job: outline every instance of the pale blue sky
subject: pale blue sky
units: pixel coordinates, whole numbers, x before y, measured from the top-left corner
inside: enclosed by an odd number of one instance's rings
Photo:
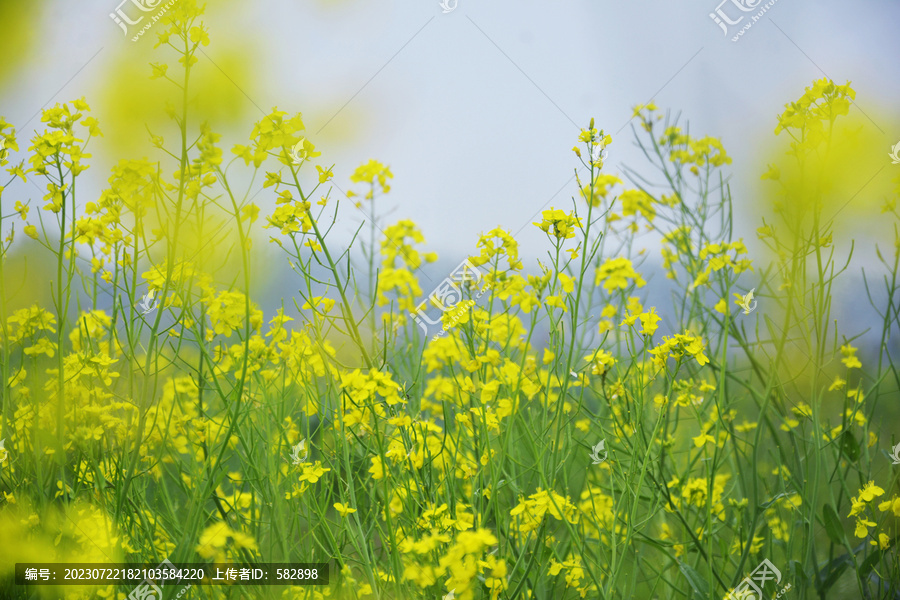
[[[729,168],[738,211],[760,190],[760,142],[771,140],[776,116],[815,79],[828,75],[840,84],[850,79],[858,93],[856,110],[870,114],[887,150],[900,136],[884,119],[900,95],[900,71],[896,67],[900,3],[780,0],[735,44],[709,19],[717,0],[622,2],[568,0],[557,2],[460,0],[453,12],[443,14],[437,0],[396,2],[263,0],[247,3],[219,0],[208,3],[212,44],[206,51],[211,61],[219,60],[232,40],[249,41],[256,53],[252,78],[225,71],[229,84],[240,88],[244,112],[236,129],[214,123],[214,128],[225,131],[224,148],[242,142],[261,109],[302,110],[310,138],[319,145],[326,163],[337,163],[335,182],[346,191],[351,170],[372,157],[389,164],[394,172],[393,191],[381,207],[394,220],[411,217],[421,227],[431,248],[455,264],[463,254],[474,252],[478,234],[499,225],[516,234],[525,257],[543,256],[548,244],[532,223],[542,208],[568,207],[576,190],[572,175],[577,162],[571,150],[579,130],[591,117],[615,137],[607,164],[613,171],[622,162],[641,168],[644,162],[632,144],[629,122],[632,105],[654,99],[660,108],[681,112],[695,134],[719,136],[735,161]],[[133,73],[116,71],[115,58],[131,44],[108,17],[116,1],[94,0],[78,3],[50,2],[34,18],[44,41],[30,55],[17,83],[0,88],[1,113],[18,126],[44,104],[93,94],[104,84],[128,86],[130,77],[147,76],[146,61]],[[89,174],[102,186],[115,159],[99,151]],[[362,215],[348,206],[335,234],[347,239]],[[752,237],[757,221],[738,224],[738,232]],[[257,198],[264,211],[273,201],[266,191]],[[150,36],[137,42],[149,49],[155,41]],[[136,135],[147,135],[135,114]]]

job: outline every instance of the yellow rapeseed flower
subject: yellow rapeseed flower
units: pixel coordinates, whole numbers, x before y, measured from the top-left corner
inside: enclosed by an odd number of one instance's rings
[[[595,285],[599,285],[603,282],[603,288],[608,292],[618,289],[624,289],[628,288],[630,284],[629,279],[638,287],[643,287],[646,283],[644,280],[635,270],[631,261],[627,258],[623,257],[607,259],[596,271],[595,278]]]
[[[357,512],[358,509],[350,508],[339,502],[333,505],[335,509],[339,512],[342,517],[346,517],[350,514]]]

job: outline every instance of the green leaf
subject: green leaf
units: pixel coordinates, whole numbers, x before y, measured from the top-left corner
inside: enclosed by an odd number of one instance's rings
[[[680,571],[684,574],[693,590],[703,598],[709,598],[709,591],[707,583],[696,570],[682,562],[679,566]]]
[[[816,584],[816,588],[820,596],[824,596],[827,591],[838,581],[846,569],[851,566],[852,562],[851,554],[855,555],[863,550],[867,547],[868,543],[864,541],[849,552],[829,562],[817,575]]]
[[[878,549],[868,556],[859,567],[858,572],[859,578],[862,582],[867,577],[869,573],[882,558],[882,551]]]
[[[857,461],[860,455],[860,450],[859,445],[851,431],[850,430],[844,432],[841,443],[842,450],[849,460],[853,462]]]
[[[834,585],[851,563],[849,554],[845,554],[829,563],[826,567],[819,572],[818,577],[819,584],[816,586],[820,596],[826,592]]]
[[[844,534],[842,525],[839,517],[833,507],[828,503],[823,506],[823,519],[826,531],[831,541],[838,545],[844,546]]]
[[[810,581],[800,562],[795,560],[789,561],[789,570],[791,577],[791,581],[799,584],[805,587],[809,585]]]

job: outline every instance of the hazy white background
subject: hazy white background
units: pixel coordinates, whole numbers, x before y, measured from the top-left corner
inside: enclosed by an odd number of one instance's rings
[[[213,129],[224,132],[223,148],[245,142],[253,122],[273,107],[304,114],[309,136],[320,148],[322,164],[336,163],[335,184],[347,191],[351,170],[372,157],[389,164],[394,173],[393,190],[378,210],[392,221],[410,217],[422,228],[430,249],[452,264],[474,249],[479,234],[499,225],[516,234],[524,258],[541,256],[549,248],[542,232],[529,225],[543,208],[572,206],[575,137],[591,118],[614,137],[607,165],[614,173],[622,163],[640,168],[644,160],[634,148],[629,124],[633,105],[654,99],[661,110],[681,111],[693,134],[719,136],[735,162],[727,168],[740,217],[738,233],[752,239],[759,220],[751,205],[758,194],[777,115],[814,80],[826,76],[841,84],[850,79],[858,94],[854,112],[866,113],[866,123],[883,138],[884,156],[900,138],[897,116],[900,1],[853,1],[780,0],[735,44],[709,17],[719,0],[614,2],[602,0],[568,0],[553,2],[459,0],[456,10],[444,15],[437,0],[400,1],[218,0],[207,3],[211,42],[198,66],[210,69],[216,85],[208,94],[234,95],[220,115],[211,116]],[[111,98],[148,76],[155,38],[153,30],[133,44],[107,16],[116,8],[116,0],[92,0],[84,2],[36,2],[30,22],[35,39],[27,48],[17,48],[16,65],[0,86],[0,113],[27,135],[40,125],[37,119],[21,127],[42,106],[83,96]],[[90,172],[98,192],[121,153],[98,145]],[[144,156],[151,152],[142,123],[161,107],[135,107],[130,119]],[[346,240],[364,216],[347,204],[336,232]],[[423,289],[443,278],[446,267],[434,265],[424,268]],[[228,52],[245,56],[250,68],[231,70],[225,65]],[[265,213],[274,203],[271,188],[255,197]],[[33,187],[19,186],[18,191],[40,203],[40,193]],[[104,113],[94,110],[105,131]],[[878,177],[893,176],[887,168]]]

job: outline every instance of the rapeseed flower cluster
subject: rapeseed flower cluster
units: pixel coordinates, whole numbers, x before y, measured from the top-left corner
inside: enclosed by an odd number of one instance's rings
[[[122,161],[112,167],[107,189],[82,204],[83,187],[75,184],[88,165],[87,141],[102,134],[84,99],[43,110],[44,132],[36,133],[21,163],[14,131],[0,119],[10,178],[39,178],[43,213],[55,222],[36,220],[22,201],[0,188],[0,217],[24,224],[28,240],[9,239],[0,247],[0,277],[5,277],[13,240],[53,256],[51,304],[16,301],[0,290],[0,556],[6,566],[22,560],[330,562],[332,584],[323,588],[286,588],[278,596],[296,598],[504,598],[686,597],[726,593],[743,570],[761,556],[820,584],[836,579],[850,561],[870,568],[858,583],[891,572],[900,508],[895,482],[878,472],[876,412],[892,363],[871,368],[862,343],[818,334],[833,326],[826,312],[807,330],[809,316],[786,307],[831,284],[823,280],[807,289],[799,276],[793,288],[747,281],[756,272],[750,251],[729,227],[711,227],[712,214],[730,224],[730,198],[712,196],[721,169],[732,162],[720,140],[687,134],[687,127],[664,119],[654,104],[635,108],[647,136],[638,140],[675,185],[668,190],[623,189],[619,176],[602,172],[611,137],[591,123],[581,131],[574,152],[591,174],[570,210],[550,208],[535,222],[556,249],[535,265],[526,260],[514,234],[498,226],[472,240],[465,266],[478,275],[428,292],[421,279],[438,257],[428,250],[424,233],[409,219],[378,222],[375,198],[391,192],[391,168],[374,158],[349,177],[366,191],[347,193],[368,200],[370,238],[362,259],[330,236],[339,204],[329,202],[335,166],[320,162],[300,115],[274,109],[253,125],[248,144],[232,146],[233,161],[261,179],[266,196],[258,205],[239,194],[223,161],[222,135],[192,120],[188,105],[167,108],[183,139],[175,146],[153,135],[160,158]],[[848,86],[817,82],[779,118],[779,130],[824,132],[856,93]],[[157,31],[163,51],[176,51],[186,82],[198,66],[196,51],[212,41],[194,0],[181,0]],[[265,235],[287,256],[285,278],[298,292],[275,303],[261,299],[256,236]],[[675,291],[672,312],[640,295],[650,278],[638,224],[660,237],[664,269]],[[733,315],[721,304],[739,289],[759,289],[760,311]],[[440,308],[446,336],[417,336],[416,308]],[[813,369],[793,351],[795,328],[819,333],[809,336]],[[61,597],[125,597],[115,586],[59,592]],[[762,311],[767,330],[755,336],[746,325]],[[143,295],[159,294],[150,311],[135,308]],[[161,85],[169,80],[168,65],[152,65]],[[210,598],[230,594],[211,585]],[[897,311],[885,311],[889,331]],[[822,556],[851,556],[822,564]],[[824,522],[826,532],[802,524]],[[847,535],[867,541],[862,550]]]

